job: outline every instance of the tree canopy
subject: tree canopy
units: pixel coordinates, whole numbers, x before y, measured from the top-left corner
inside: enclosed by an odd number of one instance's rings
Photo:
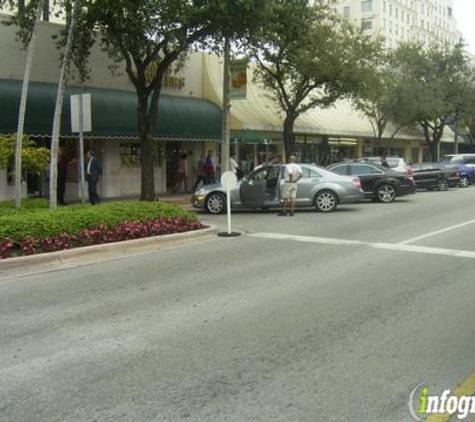
[[[420,126],[423,132],[430,151],[431,159],[434,160],[438,159],[438,147],[446,125],[454,122],[454,117],[471,107],[466,94],[474,88],[474,70],[461,44],[454,47],[438,46],[434,45],[427,49],[416,43],[406,43],[399,46],[395,51],[392,63],[400,77],[404,79],[404,85],[403,96],[411,121]]]
[[[324,108],[333,104],[338,98],[357,94],[363,82],[372,69],[371,65],[381,52],[380,41],[372,39],[345,19],[338,17],[330,7],[321,1],[310,7],[307,1],[284,0],[275,3],[269,13],[269,19],[258,39],[251,46],[252,57],[257,63],[256,78],[270,91],[270,95],[284,114],[284,143],[286,154],[292,153],[294,149],[293,125],[298,116],[311,108],[318,107]]]

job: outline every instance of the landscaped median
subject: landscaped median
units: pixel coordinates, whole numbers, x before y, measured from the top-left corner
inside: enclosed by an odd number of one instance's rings
[[[160,202],[115,202],[105,203],[98,206],[81,205],[62,207],[52,213],[48,208],[48,203],[44,200],[25,200],[21,210],[16,210],[11,202],[0,202],[0,259],[65,250],[85,246],[96,245],[190,231],[201,229],[202,225],[194,214],[185,211],[176,205]]]

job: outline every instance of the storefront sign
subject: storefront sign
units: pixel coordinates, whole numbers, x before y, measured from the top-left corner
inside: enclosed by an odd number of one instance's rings
[[[162,86],[167,87],[181,89],[185,86],[186,81],[185,77],[176,75],[169,71],[164,76],[162,80]],[[158,66],[156,62],[151,62],[147,68],[145,75],[146,83],[148,84],[152,83],[157,74]]]
[[[248,59],[232,60],[231,63],[230,98],[235,99],[245,99],[247,92],[247,67]]]

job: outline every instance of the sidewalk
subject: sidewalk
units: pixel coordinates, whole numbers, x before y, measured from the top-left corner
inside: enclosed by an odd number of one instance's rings
[[[165,202],[174,204],[179,205],[183,208],[189,211],[193,210],[191,203],[192,192],[188,193],[174,194],[169,193],[159,194],[156,196],[156,200],[160,202]],[[101,202],[127,201],[138,201],[140,197],[136,196],[123,196],[119,197],[101,198]],[[77,205],[81,203],[81,199],[75,199],[71,201],[67,201],[69,205]],[[86,199],[86,203],[89,203],[87,197]]]

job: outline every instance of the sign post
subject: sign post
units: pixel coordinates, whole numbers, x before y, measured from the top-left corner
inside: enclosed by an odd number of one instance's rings
[[[231,171],[227,171],[222,174],[221,179],[221,185],[226,189],[227,207],[227,228],[228,228],[227,232],[219,232],[217,236],[224,237],[235,237],[240,236],[241,232],[233,232],[231,228],[231,190],[235,188],[237,184],[237,179],[235,174]]]
[[[84,148],[84,132],[89,132],[92,130],[91,117],[91,95],[88,94],[71,95],[71,124],[72,132],[79,133],[79,148],[78,172],[81,198],[81,202],[85,204],[85,171]]]

